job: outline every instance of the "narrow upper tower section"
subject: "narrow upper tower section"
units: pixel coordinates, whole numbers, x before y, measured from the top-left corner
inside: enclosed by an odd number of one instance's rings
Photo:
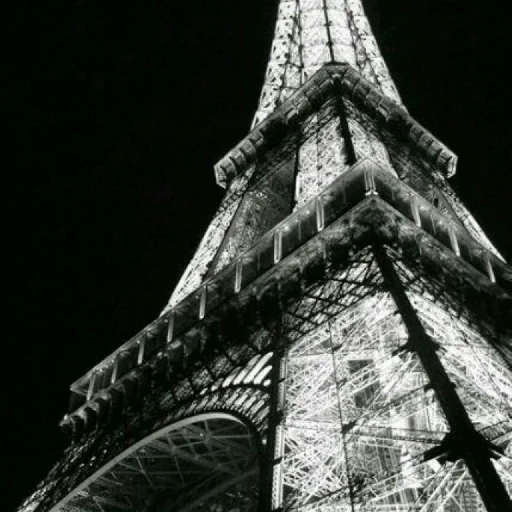
[[[381,55],[362,5],[362,0],[280,0],[276,28],[269,61],[258,108],[253,121],[252,128],[256,126],[278,107],[311,76],[326,63],[347,63],[360,72],[363,77],[378,88],[385,96],[401,104],[398,92]]]

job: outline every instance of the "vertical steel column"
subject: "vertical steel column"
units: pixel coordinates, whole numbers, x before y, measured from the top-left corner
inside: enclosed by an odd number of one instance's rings
[[[409,335],[409,348],[417,354],[430,382],[432,388],[448,422],[454,455],[464,460],[486,507],[488,511],[497,512],[504,512],[512,509],[512,502],[503,483],[490,460],[491,456],[489,444],[481,434],[477,432],[437,354],[437,347],[433,340],[429,337],[406,293],[391,260],[382,246],[378,246],[373,248],[375,256],[386,286],[393,298]]]
[[[260,487],[259,512],[276,512],[282,510],[283,501],[282,476],[282,460],[284,452],[284,433],[283,428],[285,393],[286,363],[282,345],[278,337],[274,342],[274,354],[272,358],[272,368],[270,392],[270,405],[266,446],[264,453],[265,460],[263,460],[260,469]]]

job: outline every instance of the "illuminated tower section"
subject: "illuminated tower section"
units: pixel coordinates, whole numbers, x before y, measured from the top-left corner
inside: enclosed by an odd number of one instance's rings
[[[512,510],[512,271],[446,182],[456,171],[456,156],[407,113],[380,54],[360,0],[280,0],[270,58],[259,103],[250,133],[215,166],[217,183],[226,189],[225,197],[161,316],[71,386],[71,406],[62,423],[71,440],[65,454],[20,510],[111,511],[119,510],[176,511],[190,510],[475,512]]]

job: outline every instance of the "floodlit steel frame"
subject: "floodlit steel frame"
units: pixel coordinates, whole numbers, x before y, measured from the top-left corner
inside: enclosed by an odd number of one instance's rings
[[[353,512],[358,511],[484,512],[509,510],[512,482],[512,272],[445,181],[455,171],[456,157],[406,113],[373,37],[360,0],[280,0],[274,43],[252,132],[216,166],[217,182],[227,188],[226,196],[161,317],[72,385],[73,402],[63,424],[73,439],[60,461],[21,508],[23,512],[61,510],[107,512],[136,509],[149,511],[228,510]]]

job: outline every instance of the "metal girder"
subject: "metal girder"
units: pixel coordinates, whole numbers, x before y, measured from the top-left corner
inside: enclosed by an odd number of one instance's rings
[[[257,451],[250,432],[242,425],[233,421],[212,418],[189,423],[181,428],[164,433],[159,437],[149,441],[138,449],[125,457],[81,491],[67,505],[69,510],[112,512],[119,510],[190,510],[215,497],[222,503],[222,493],[245,480],[257,480],[258,468],[255,464]],[[246,499],[254,501],[257,497],[250,495]],[[156,454],[165,454],[157,457],[152,456]]]
[[[497,510],[512,488],[508,478],[512,465],[502,452],[491,449],[486,453],[487,463],[505,493],[495,499],[494,508],[480,500],[474,480],[474,470],[463,455],[451,453],[448,441],[459,426],[451,415],[458,410],[452,406],[446,417],[446,395],[440,400],[438,373],[430,374],[425,370],[422,358],[416,354],[404,315],[409,314],[399,308],[388,281],[370,254],[364,251],[365,257],[354,257],[350,266],[355,267],[340,273],[327,274],[330,281],[338,284],[334,289],[323,284],[305,291],[298,302],[290,308],[293,320],[284,323],[283,336],[289,340],[290,329],[296,333],[295,321],[309,326],[297,338],[288,342],[281,417],[276,426],[278,448],[274,471],[277,475],[274,484],[282,489],[274,492],[274,509],[313,510],[410,510],[414,508],[439,512]],[[451,314],[451,306],[439,294],[431,304],[428,294],[406,290],[414,306],[414,315],[422,320],[428,333],[438,333],[436,350],[447,379],[456,385],[461,398],[458,405],[471,416],[470,420],[486,438],[500,440],[505,450],[510,450],[507,434],[510,427],[505,420],[510,411],[511,373],[490,344],[460,318]],[[335,296],[343,299],[338,310],[330,310],[323,322],[311,322]],[[427,277],[419,272],[416,280],[428,289]],[[373,294],[360,293],[365,286],[373,287]],[[404,266],[405,262],[393,254],[394,259]],[[468,446],[468,450],[478,450],[478,446]]]
[[[271,500],[291,509],[304,508],[322,511],[363,507],[371,511],[406,510],[414,504],[436,512],[450,512],[469,500],[477,505],[464,505],[467,510],[484,511],[471,477],[458,481],[463,472],[471,474],[464,461],[454,461],[445,442],[451,428],[419,358],[411,346],[407,326],[383,276],[371,248],[365,248],[348,256],[341,267],[329,264],[318,281],[304,287],[295,301],[274,312],[279,319],[271,334],[252,333],[251,343],[271,348],[279,338],[282,349],[270,360],[246,350],[246,367],[232,368],[232,377],[222,372],[217,380],[205,380],[206,398],[216,392],[226,410],[239,403],[250,409],[260,399],[255,388],[248,388],[242,393],[222,396],[235,382],[243,387],[254,368],[254,379],[268,367],[281,369],[278,377],[270,371],[271,395],[278,395],[272,407],[280,406],[270,417],[267,445],[275,447]],[[511,469],[509,432],[504,405],[511,393],[510,372],[485,337],[457,313],[456,301],[446,299],[449,290],[438,293],[434,279],[416,262],[394,253],[392,257],[401,280],[412,284],[406,292],[426,331],[436,339],[438,356],[450,380],[457,384],[463,405],[468,411],[471,420],[486,439],[500,441],[496,470],[505,485],[512,485],[507,475]],[[185,426],[181,438],[191,446],[185,452],[193,458],[198,443],[203,441],[209,430],[202,422],[192,428]],[[183,479],[200,475],[203,468],[178,458],[187,467],[181,468]],[[219,446],[230,446],[233,441],[228,432],[219,428]],[[182,483],[176,467],[167,475]],[[146,468],[147,451],[137,456]],[[454,464],[459,464],[456,472],[450,471]],[[480,389],[471,385],[476,378]]]
[[[393,296],[410,336],[409,341],[412,349],[418,356],[450,426],[451,434],[459,440],[451,449],[460,452],[456,454],[464,459],[483,500],[488,510],[497,512],[507,505],[512,509],[512,502],[506,489],[491,461],[491,449],[484,438],[476,430],[468,415],[466,410],[437,354],[437,348],[433,340],[429,337],[410,302],[391,261],[382,247],[376,247],[375,255],[387,286]]]
[[[197,506],[200,510],[204,510],[204,503],[214,498],[238,484],[257,476],[258,472],[258,468],[252,468],[241,474],[239,474],[228,480],[216,485],[211,485],[211,483],[207,482],[203,493],[201,494],[194,488],[194,494],[190,500],[184,504],[176,504],[172,498],[159,509],[159,512],[188,512],[195,509]]]

